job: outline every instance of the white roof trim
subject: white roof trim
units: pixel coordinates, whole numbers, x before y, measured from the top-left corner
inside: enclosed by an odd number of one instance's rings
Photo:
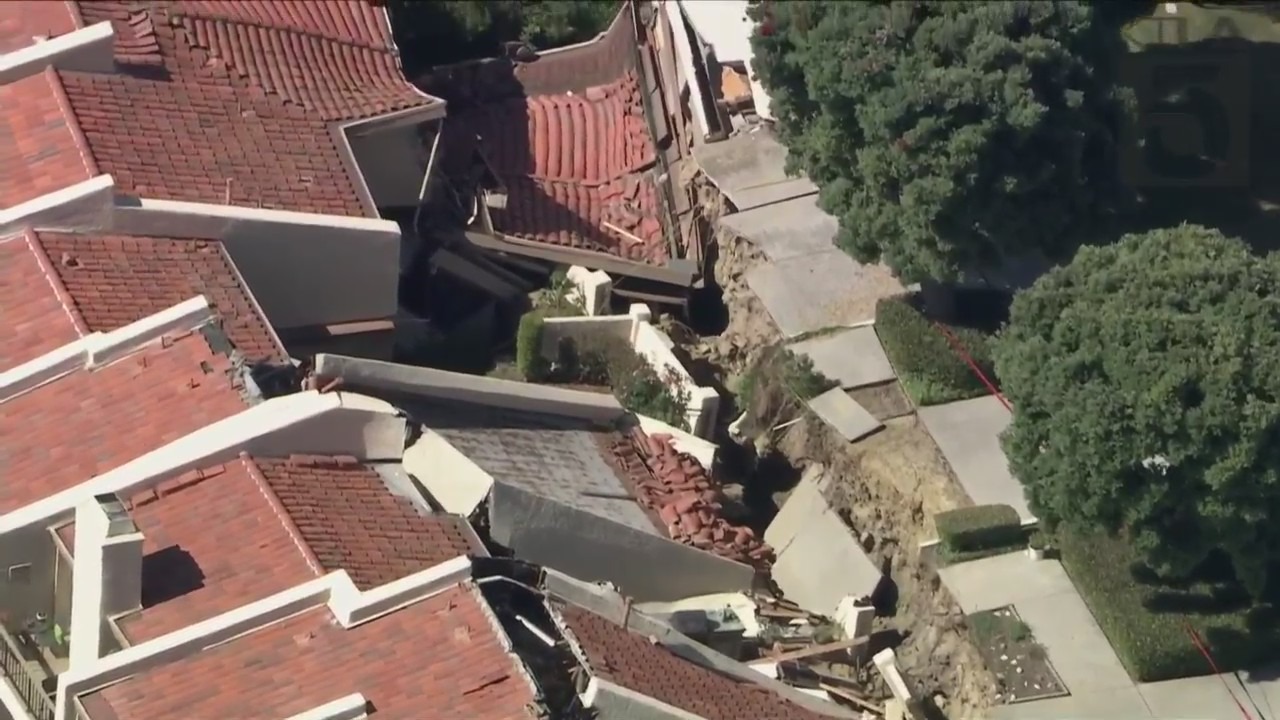
[[[167,334],[197,328],[207,323],[214,315],[206,297],[197,296],[184,302],[128,325],[106,333],[95,332],[0,374],[0,403],[77,371],[101,367],[160,339]]]
[[[6,234],[29,227],[35,227],[44,230],[72,230],[84,227],[95,227],[110,220],[115,188],[114,179],[109,175],[99,175],[68,187],[4,209],[0,209],[0,235]],[[94,217],[78,216],[62,217],[56,212],[82,201],[94,211]]]
[[[94,25],[76,30],[52,39],[36,40],[32,45],[0,55],[0,86],[43,72],[50,64],[59,69],[77,70],[95,72],[108,71],[114,65],[113,50],[115,35],[111,22],[101,22]]]
[[[263,599],[112,654],[87,667],[73,667],[59,678],[55,717],[59,720],[75,720],[75,698],[166,663],[180,660],[207,649],[229,642],[282,620],[324,605],[343,628],[348,629],[385,614],[443,592],[468,580],[472,572],[470,558],[460,556],[382,587],[363,592],[358,589],[345,570],[339,570]]]
[[[367,712],[367,701],[361,693],[354,693],[314,708],[292,716],[287,720],[363,720],[368,717]]]

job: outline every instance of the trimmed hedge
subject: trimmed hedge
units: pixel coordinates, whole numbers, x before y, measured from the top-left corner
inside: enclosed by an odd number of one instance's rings
[[[971,552],[1012,545],[1021,542],[1025,535],[1017,512],[1010,505],[994,504],[961,508],[937,514],[934,519],[940,539],[949,551],[960,552]]]
[[[533,311],[521,316],[516,337],[516,370],[528,381],[535,382],[544,379],[548,369],[547,364],[541,353],[541,348],[545,319],[542,312]]]
[[[879,300],[876,311],[875,328],[884,350],[904,388],[917,406],[934,405],[987,395],[990,391],[932,322],[911,304],[907,295]],[[990,349],[991,336],[968,328],[948,326],[948,330],[954,334],[988,379],[996,383]]]
[[[1272,660],[1280,635],[1280,627],[1272,605],[1250,605],[1233,583],[1198,581],[1173,585],[1157,581],[1149,572],[1142,571],[1136,554],[1123,539],[1110,537],[1103,533],[1076,533],[1061,529],[1053,536],[1064,568],[1131,677],[1139,683],[1212,674],[1212,669],[1186,632],[1187,624],[1196,630],[1207,644],[1216,663],[1223,672],[1257,667]]]

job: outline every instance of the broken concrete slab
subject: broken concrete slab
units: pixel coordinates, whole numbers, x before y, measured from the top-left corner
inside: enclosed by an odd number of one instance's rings
[[[851,443],[881,429],[884,425],[854,400],[842,388],[834,388],[807,402],[809,408],[823,420]]]
[[[728,215],[721,219],[720,224],[737,235],[751,241],[771,260],[775,261],[832,250],[838,228],[838,220],[818,208],[815,194]]]
[[[1029,509],[1021,483],[1013,477],[998,438],[1007,427],[1012,415],[997,396],[986,396],[932,407],[920,408],[917,413],[964,489],[975,504],[1007,504],[1014,508],[1025,522],[1035,518]]]
[[[895,374],[873,327],[867,326],[837,332],[820,337],[794,343],[788,346],[791,352],[809,358],[812,362],[815,370],[836,381],[844,388],[857,388],[894,379]]]
[[[746,275],[747,284],[765,306],[785,336],[791,338],[809,332],[840,326],[853,326],[873,321],[878,299],[905,292],[901,284],[884,266],[859,264],[838,248],[764,264],[751,269]]]
[[[762,128],[752,132],[743,133],[719,142],[698,145],[693,148],[694,159],[707,176],[734,205],[740,211],[816,193],[818,188],[805,176],[788,176],[784,169],[788,150],[766,129]]]
[[[883,575],[848,527],[823,496],[825,477],[821,468],[817,467],[807,471],[764,533],[764,540],[774,548],[777,558],[772,568],[772,576],[787,598],[809,611],[829,616],[834,614],[845,597],[863,598],[874,595],[883,580]]]

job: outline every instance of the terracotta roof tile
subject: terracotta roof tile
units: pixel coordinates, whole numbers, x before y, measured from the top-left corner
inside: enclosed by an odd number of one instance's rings
[[[657,149],[644,115],[641,80],[635,62],[636,35],[625,7],[621,17],[601,39],[587,46],[553,53],[533,62],[513,67],[505,61],[489,61],[447,68],[425,82],[455,103],[446,127],[448,146],[445,168],[454,173],[470,162],[478,134],[480,149],[509,192],[506,209],[490,211],[497,229],[506,234],[534,241],[601,252],[644,263],[663,264],[670,258],[661,218],[662,206],[653,175]]]
[[[120,619],[119,626],[131,643],[139,643],[202,621],[310,580],[320,574],[299,547],[252,472],[251,460],[243,458],[171,478],[152,490],[131,497],[131,517],[144,537],[142,587],[143,610]]]
[[[44,2],[21,2],[5,3],[4,12],[0,13],[0,54],[12,52],[34,44],[36,37],[49,38],[54,37],[76,30],[76,21],[71,3],[55,0]]]
[[[88,179],[95,175],[95,168],[85,149],[78,141],[73,122],[68,121],[64,91],[57,75],[51,68],[42,73],[29,76],[8,84],[0,84],[0,123],[0,166],[5,170],[0,175],[0,209],[7,208]]]
[[[222,244],[213,240],[90,235],[41,232],[36,236],[89,330],[107,332],[137,321],[201,294],[207,298],[216,312],[224,332],[240,352],[251,361],[286,362],[288,357],[253,301]]]
[[[139,352],[102,367],[76,372],[0,403],[0,467],[4,467],[4,482],[0,483],[0,512],[8,512],[81,483],[204,426],[245,409],[245,403],[231,378],[231,360],[213,351],[202,334],[195,332],[149,345]]]
[[[825,716],[808,710],[762,687],[727,676],[687,660],[649,639],[582,608],[570,605],[559,609],[563,621],[584,655],[591,673],[607,681],[709,720],[830,720]]]
[[[475,536],[465,529],[465,520],[451,515],[421,513],[410,500],[392,494],[376,472],[352,459],[303,456],[284,460],[257,460],[263,477],[295,524],[303,540],[326,570],[345,569],[359,588],[366,589],[389,583],[462,555],[483,554],[483,548],[472,544]]]
[[[63,84],[100,170],[113,176],[121,190],[149,198],[237,205],[351,216],[367,214],[351,177],[326,123],[297,108],[287,108],[264,98],[248,99],[224,87],[168,82],[118,75],[62,72]]]
[[[721,497],[718,484],[694,457],[675,449],[670,434],[646,435],[637,427],[630,435],[616,434],[605,448],[628,481],[640,504],[660,528],[673,540],[766,570],[774,558],[772,549],[759,540],[750,528],[731,524],[719,514]]]
[[[352,216],[377,214],[362,198],[361,183],[332,136],[331,123],[354,120],[437,103],[404,80],[382,11],[365,2],[228,2],[108,0],[78,3],[86,23],[109,21],[115,26],[118,74],[61,73],[68,97],[96,161],[125,191],[153,198],[230,204]]]
[[[0,314],[6,335],[4,342],[0,343],[0,373],[78,339],[84,330],[82,322],[67,298],[63,296],[56,276],[42,249],[28,233],[0,239]]]
[[[279,720],[359,691],[372,706],[377,719],[501,720],[532,719],[533,691],[522,670],[507,652],[475,587],[462,585],[350,629],[343,629],[325,607],[313,609],[191,656],[140,673],[81,699],[91,720],[155,720],[159,718],[236,718],[240,720]]]

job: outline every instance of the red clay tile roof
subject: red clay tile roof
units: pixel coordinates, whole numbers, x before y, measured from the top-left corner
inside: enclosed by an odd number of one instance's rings
[[[302,539],[326,570],[346,569],[357,587],[369,590],[463,555],[481,554],[485,552],[465,526],[465,520],[456,516],[421,513],[410,500],[391,493],[377,473],[353,459],[302,456],[283,460],[257,460],[262,476],[300,532]]]
[[[77,24],[72,3],[59,0],[40,2],[15,2],[5,3],[0,14],[0,54],[12,52],[34,44],[36,37],[51,38],[73,31]]]
[[[40,232],[36,237],[89,330],[107,332],[148,317],[200,294],[208,298],[226,335],[245,357],[253,361],[287,362],[288,356],[257,308],[222,244],[218,241],[127,236],[105,236]]]
[[[420,513],[409,500],[392,494],[376,472],[350,457],[298,456],[282,459],[245,457],[171,478],[130,498],[131,516],[144,537],[143,610],[120,619],[120,628],[132,643],[145,641],[272,595],[330,571],[345,569],[359,589],[377,588],[460,556],[484,553],[458,516]],[[68,548],[74,548],[74,523],[58,529]]]
[[[830,720],[825,716],[808,710],[762,687],[727,676],[689,661],[642,636],[580,607],[569,605],[558,610],[570,634],[581,650],[592,674],[612,683],[709,720]]]
[[[0,192],[0,209],[10,207],[89,179],[96,174],[96,169],[72,122],[68,120],[67,100],[57,74],[51,68],[43,72],[0,86],[0,126]],[[6,8],[26,3],[6,4],[0,7]]]
[[[718,514],[721,507],[718,485],[696,459],[675,449],[670,434],[645,435],[638,427],[628,436],[619,434],[608,449],[631,482],[639,503],[672,540],[767,570],[773,559],[773,550],[759,540],[750,528],[731,524]]]
[[[151,344],[139,352],[102,367],[78,371],[0,403],[0,467],[4,467],[4,482],[0,482],[0,513],[13,510],[79,484],[202,427],[243,410],[246,405],[231,375],[231,360],[213,351],[201,332],[192,332]]]
[[[478,133],[481,149],[508,191],[507,208],[490,211],[497,229],[506,234],[534,241],[601,252],[642,263],[665,264],[670,254],[663,232],[659,194],[652,176],[657,148],[644,116],[640,76],[635,64],[636,35],[625,7],[620,20],[614,23],[604,37],[589,46],[564,50],[513,68],[503,60],[449,68],[426,82],[439,87],[442,94],[461,98],[445,127],[451,156],[469,160]]]
[[[90,720],[156,720],[160,718],[235,718],[239,720],[279,720],[359,691],[375,709],[371,715],[379,720],[531,720],[534,692],[522,669],[507,651],[475,586],[461,585],[356,627],[344,630],[325,607],[316,608],[183,659],[148,670],[82,698]]]
[[[0,345],[0,373],[76,340],[88,331],[60,283],[42,248],[31,234],[20,234],[0,239],[0,304],[6,337]]]
[[[124,191],[152,198],[242,205],[352,216],[377,215],[364,198],[357,172],[334,139],[331,123],[356,120],[437,103],[403,79],[388,29],[383,26],[382,12],[366,2],[232,2],[164,1],[143,3],[112,0],[79,3],[86,24],[111,21],[116,31],[117,74],[59,73],[94,160]]]
[[[248,457],[177,476],[131,498],[131,516],[144,538],[142,588],[143,610],[119,619],[119,627],[132,644],[138,643],[186,627],[293,587],[322,574],[302,550],[256,478]]]

